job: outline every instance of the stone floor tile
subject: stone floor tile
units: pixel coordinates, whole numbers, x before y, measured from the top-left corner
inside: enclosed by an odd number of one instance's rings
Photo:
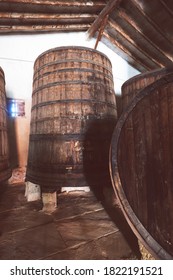
[[[18,259],[22,260],[29,259],[38,259],[44,256],[48,255],[66,248],[66,246],[61,236],[57,230],[57,227],[52,223],[44,225],[35,228],[18,232],[12,233],[1,239],[0,246],[0,259]],[[7,247],[7,252],[5,251]]]
[[[113,232],[118,231],[118,229],[112,222],[107,215],[104,210],[100,210],[102,211],[95,212],[81,216],[72,218],[73,219],[65,219],[57,222],[58,229],[67,245],[70,246],[74,245],[78,243],[100,237],[106,234]]]
[[[27,208],[19,209],[21,208],[17,208],[10,211],[8,211],[0,213],[0,226],[1,224],[0,231],[0,235],[5,234],[9,232],[18,231],[25,229],[30,228],[44,224],[49,223],[53,221],[53,217],[44,213],[40,211],[36,211],[25,209]]]

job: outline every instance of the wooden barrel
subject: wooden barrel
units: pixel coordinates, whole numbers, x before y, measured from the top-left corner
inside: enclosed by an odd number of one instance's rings
[[[4,181],[11,177],[11,171],[9,161],[9,149],[8,145],[7,128],[7,122],[6,103],[5,83],[5,80],[4,73],[1,67],[0,68],[0,182]]]
[[[138,93],[138,94],[124,111],[117,123],[116,127],[113,133],[110,152],[110,171],[114,188],[125,216],[131,227],[139,239],[150,253],[156,258],[161,259],[173,259],[173,187],[173,147],[172,149],[173,138],[173,72],[161,78]]]
[[[154,70],[143,73],[135,76],[127,80],[122,86],[122,110],[126,109],[127,106],[131,101],[138,93],[139,92],[147,86],[159,79],[165,75],[173,71],[173,69],[169,68],[161,68]]]
[[[117,113],[111,64],[108,58],[103,54],[92,49],[81,47],[61,47],[46,51],[37,58],[34,65],[32,104],[30,134],[28,161],[26,176],[26,180],[39,184],[48,190],[56,187],[81,186],[90,186],[111,183],[109,171],[109,148],[112,134],[117,118]]]

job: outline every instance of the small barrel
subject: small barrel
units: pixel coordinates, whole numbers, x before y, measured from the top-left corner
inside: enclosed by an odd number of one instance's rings
[[[138,93],[138,94],[124,111],[117,123],[116,127],[113,133],[110,152],[110,167],[113,185],[123,211],[126,218],[134,232],[145,247],[156,259],[173,259],[173,187],[173,148],[172,150],[173,137],[173,72],[161,78]]]
[[[93,49],[81,47],[61,47],[46,51],[37,58],[34,65],[33,89],[32,100],[31,119],[28,162],[26,176],[26,180],[39,184],[47,190],[51,190],[58,187],[70,187],[102,185],[107,184],[110,180],[109,167],[109,148],[112,134],[117,118],[117,113],[111,64],[108,58],[103,54]]]
[[[124,110],[130,102],[138,93],[139,92],[147,86],[151,84],[159,79],[165,75],[173,71],[173,69],[169,68],[161,68],[154,70],[143,73],[135,76],[127,80],[122,86],[122,109]]]
[[[11,176],[11,170],[9,160],[9,148],[8,144],[7,125],[7,117],[6,102],[5,83],[5,78],[4,73],[1,67],[0,68],[0,182],[2,182],[10,178]]]

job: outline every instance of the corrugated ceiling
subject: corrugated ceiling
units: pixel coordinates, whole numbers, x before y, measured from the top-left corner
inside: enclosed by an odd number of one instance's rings
[[[98,43],[100,40],[131,64],[135,68],[142,72],[162,67],[168,67],[172,65],[173,57],[173,50],[172,46],[173,40],[173,0],[115,0],[105,1],[99,0],[87,1],[63,0],[65,1],[47,0],[43,1],[39,0],[10,0],[8,1],[0,1],[0,34],[28,33],[51,32],[87,31],[90,37],[95,37]]]

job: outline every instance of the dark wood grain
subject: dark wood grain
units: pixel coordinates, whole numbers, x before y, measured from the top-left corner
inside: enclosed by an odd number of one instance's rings
[[[137,236],[156,258],[163,259],[173,259],[173,217],[172,213],[173,197],[173,178],[173,151],[172,147],[173,135],[173,72],[170,72],[153,83],[141,90],[133,99],[126,108],[120,118],[114,131],[111,146],[110,163],[112,178],[114,189],[120,201],[124,213],[129,223]],[[131,129],[131,135],[127,132]]]

